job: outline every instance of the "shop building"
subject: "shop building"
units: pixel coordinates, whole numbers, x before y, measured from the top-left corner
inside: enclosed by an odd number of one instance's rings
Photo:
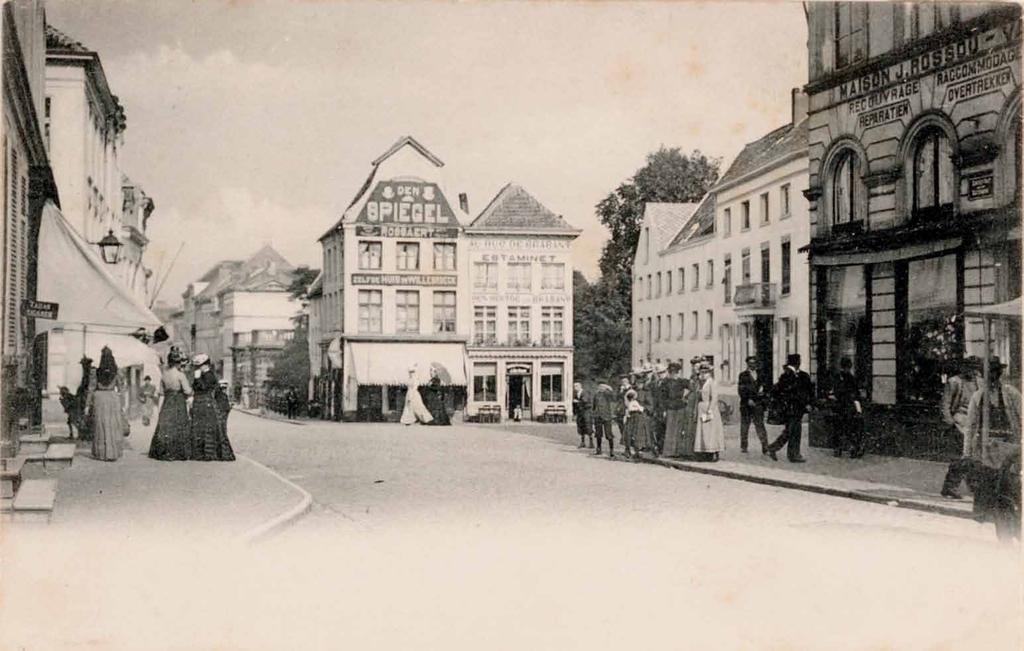
[[[341,415],[335,410],[331,417],[361,420],[395,420],[402,414],[407,383],[426,384],[432,368],[449,388],[450,409],[464,408],[466,384],[466,345],[470,331],[469,304],[466,293],[466,255],[462,239],[465,210],[453,208],[444,187],[443,162],[411,137],[403,137],[374,162],[362,188],[338,222],[320,238],[324,254],[320,332],[322,357],[321,372],[332,382],[325,391],[340,398]]]
[[[470,372],[466,416],[477,417],[481,410],[497,409],[500,417],[539,420],[554,413],[571,413],[571,390],[573,379],[573,295],[571,246],[580,231],[546,208],[519,185],[507,184],[464,232],[469,262],[462,276],[468,276],[472,317],[471,338],[468,349]]]
[[[1020,297],[1020,8],[1015,5],[839,2],[809,4],[809,178],[812,345],[812,370],[819,392],[827,389],[830,372],[844,357],[850,358],[868,399],[867,429],[876,450],[936,457],[956,454],[961,447],[940,419],[939,405],[947,377],[964,356],[984,353],[981,324],[964,318],[964,311]],[[1009,364],[1008,375],[1020,378],[1020,332],[1008,328],[995,333],[994,352]],[[812,418],[811,443],[825,444],[828,424],[822,415]]]

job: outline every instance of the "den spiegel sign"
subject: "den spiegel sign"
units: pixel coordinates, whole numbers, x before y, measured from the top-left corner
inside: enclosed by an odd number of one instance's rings
[[[459,226],[455,216],[446,199],[436,184],[432,183],[412,181],[387,181],[378,183],[360,212],[357,221],[362,223],[377,224],[443,225]]]

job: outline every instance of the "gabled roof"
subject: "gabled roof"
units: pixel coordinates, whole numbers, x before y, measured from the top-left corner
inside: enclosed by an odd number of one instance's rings
[[[81,43],[51,25],[46,24],[46,46],[48,52],[61,53],[88,54],[94,54],[94,51],[89,49]]]
[[[644,204],[644,213],[643,226],[649,229],[651,251],[658,252],[665,248],[693,214],[699,204],[695,203],[681,203],[649,202]]]
[[[270,245],[265,245],[244,262],[236,261],[222,261],[202,278],[210,282],[198,295],[198,300],[211,299],[227,291],[284,291],[291,283],[293,266]],[[218,273],[223,269],[226,273]]]
[[[787,124],[746,145],[713,189],[719,191],[732,185],[753,173],[774,162],[783,160],[789,156],[801,153],[806,154],[808,146],[808,121],[806,118],[797,124]]]
[[[671,240],[664,248],[669,248],[683,244],[691,239],[714,233],[716,199],[714,193],[708,192],[697,207]]]
[[[407,145],[412,147],[438,167],[443,167],[444,163],[425,147],[411,136],[403,136],[390,147],[387,151],[372,162],[372,166],[378,167],[381,163]]]
[[[560,216],[552,212],[520,186],[513,183],[505,185],[471,224],[468,229],[475,230],[493,229],[525,231],[531,232],[540,231],[578,232]]]

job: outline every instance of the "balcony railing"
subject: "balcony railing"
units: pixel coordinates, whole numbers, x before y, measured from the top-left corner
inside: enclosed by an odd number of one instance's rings
[[[775,283],[767,282],[760,283],[750,283],[737,286],[733,300],[734,305],[737,310],[761,308],[774,308],[777,300],[777,287]]]

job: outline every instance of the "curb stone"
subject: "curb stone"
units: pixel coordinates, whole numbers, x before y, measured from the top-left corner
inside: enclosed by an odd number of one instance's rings
[[[310,511],[312,506],[312,496],[309,492],[270,468],[245,455],[238,455],[238,458],[243,459],[272,476],[301,494],[302,498],[295,506],[252,529],[240,537],[240,542],[251,545],[265,540],[296,521]]]
[[[252,416],[281,423],[300,426],[305,426],[307,423],[297,420],[292,420],[282,417],[276,417],[264,414],[258,410],[248,409],[239,407],[235,407],[232,409],[251,416]]]

